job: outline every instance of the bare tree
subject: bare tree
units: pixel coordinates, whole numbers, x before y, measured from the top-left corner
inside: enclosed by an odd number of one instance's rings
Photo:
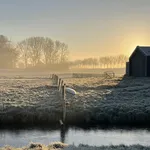
[[[31,37],[25,40],[27,40],[27,41],[30,54],[31,61],[33,66],[35,66],[39,63],[40,63],[41,58],[42,54],[43,40],[43,38],[41,37]]]
[[[20,54],[20,60],[23,61],[25,68],[29,67],[28,66],[28,62],[30,58],[30,51],[28,41],[27,39],[26,39],[22,41],[17,44],[17,49],[19,50]]]
[[[112,68],[125,67],[126,62],[128,61],[128,57],[124,55],[119,55],[115,56],[111,56],[99,57],[99,59],[97,58],[87,58],[82,60],[74,61],[74,63],[70,63],[74,66],[78,67],[82,67],[86,68],[84,67],[88,68],[86,67],[94,68],[99,66],[101,68]]]
[[[60,63],[64,63],[68,61],[68,56],[69,52],[68,49],[68,45],[64,44],[66,43],[61,43],[60,50],[59,55],[60,53]]]
[[[18,57],[18,53],[17,51],[11,43],[11,41],[9,41],[7,37],[3,35],[0,35],[0,68],[15,68],[16,66],[17,61]]]
[[[124,55],[118,55],[117,58],[117,63],[119,66],[120,67],[125,67],[125,64],[128,59],[128,57]]]
[[[53,59],[54,47],[54,43],[50,38],[46,38],[42,40],[45,41],[43,43],[43,47],[44,61],[46,65],[51,64],[52,64],[54,57]]]

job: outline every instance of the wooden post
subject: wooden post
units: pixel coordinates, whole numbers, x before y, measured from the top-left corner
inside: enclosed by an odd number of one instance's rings
[[[66,85],[65,84],[61,87],[63,87],[62,93],[63,105],[63,122],[65,122],[66,116],[66,92],[65,94]]]
[[[65,83],[62,87],[63,91],[62,89],[62,97],[64,101],[65,99],[65,91],[66,85]]]
[[[52,82],[53,80],[53,73],[52,75]]]
[[[61,83],[61,77],[59,80],[58,86],[58,90],[60,93]]]
[[[61,140],[59,140],[63,143],[65,143],[66,132],[65,125],[62,125],[60,131],[60,136]]]
[[[61,78],[59,78],[56,74],[52,74],[52,78],[53,84],[56,84],[54,85],[58,86],[58,90],[60,94],[62,101],[63,112],[62,116],[62,120],[59,120],[61,126],[62,125],[65,123],[66,117],[66,86]]]
[[[56,81],[55,82],[56,78],[56,75],[54,73],[54,85]]]
[[[57,76],[55,74],[54,79],[54,83],[56,86],[57,82]]]
[[[54,82],[54,75],[52,73],[52,85]]]
[[[61,80],[60,87],[60,93],[62,97],[63,85],[63,80]]]
[[[53,85],[55,85],[55,80],[56,76],[57,75],[53,74]]]
[[[59,78],[56,74],[56,84],[58,87],[59,82],[58,84],[59,80]]]
[[[57,83],[57,75],[55,75],[55,86]]]

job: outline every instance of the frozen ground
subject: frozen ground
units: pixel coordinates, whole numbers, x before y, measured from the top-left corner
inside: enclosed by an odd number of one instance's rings
[[[150,122],[150,78],[138,78],[118,77],[111,79],[105,79],[101,77],[81,78],[67,78],[65,75],[64,81],[68,87],[71,87],[77,91],[77,95],[73,96],[67,93],[67,114],[66,121],[71,124],[84,123],[88,123],[121,124],[128,124],[137,124],[148,125]],[[57,89],[50,86],[51,85],[51,81],[48,74],[36,75],[32,76],[31,75],[9,76],[1,76],[0,83],[0,99],[1,103],[0,110],[1,108],[0,119],[1,123],[8,123],[12,122],[25,123],[32,123],[36,122],[40,123],[57,122],[62,116],[62,102],[59,96]]]
[[[51,83],[51,81],[49,78],[45,79],[43,79],[43,75],[41,78],[32,76],[31,79],[27,79],[23,77],[20,78],[22,79],[13,78],[9,79],[8,77],[2,78],[0,80],[0,99],[1,103],[0,108],[1,110],[0,115],[0,119],[1,123],[20,122],[31,123],[37,120],[41,120],[41,122],[48,118],[48,120],[53,122],[53,118],[55,118],[55,113],[59,114],[58,111],[60,111],[60,106],[61,106],[59,97],[56,89],[52,87],[50,87]]]
[[[139,124],[144,125],[148,125],[149,120],[150,116],[150,78],[142,78],[122,77],[119,77],[111,79],[95,78],[90,78],[70,79],[66,79],[66,83],[70,86],[77,90],[78,94],[73,98],[67,99],[71,102],[72,106],[71,112],[75,110],[78,113],[80,109],[80,113],[79,117],[81,117],[81,113],[84,117],[86,122],[90,121],[108,124],[120,124],[124,125],[125,124],[127,125],[132,124],[136,125]],[[71,115],[71,113],[67,114]]]

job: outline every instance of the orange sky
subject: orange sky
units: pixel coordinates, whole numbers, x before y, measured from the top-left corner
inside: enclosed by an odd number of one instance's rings
[[[124,54],[128,56],[132,55],[131,54],[138,45],[143,46],[150,46],[150,41],[149,36],[147,32],[139,32],[139,30],[136,31],[130,32],[122,32],[123,35],[122,36],[120,35],[112,37],[113,38],[108,37],[107,36],[105,40],[96,40],[96,38],[94,42],[87,42],[87,44],[74,46],[74,48],[70,49],[70,59],[81,59],[84,57],[96,57],[103,56]],[[75,49],[79,49],[81,51],[75,51]]]
[[[121,54],[130,55],[137,45],[145,46],[146,45],[150,45],[150,40],[149,36],[150,30],[150,0],[77,0],[73,1],[67,0],[60,1],[60,0],[31,0],[22,1],[18,0],[10,1],[6,0],[0,3],[0,18],[1,34],[10,37],[11,40],[16,42],[28,37],[35,36],[40,36],[49,37],[55,40],[59,40],[68,44],[70,52],[70,60],[79,59],[90,57],[96,57],[108,55],[116,55]]]

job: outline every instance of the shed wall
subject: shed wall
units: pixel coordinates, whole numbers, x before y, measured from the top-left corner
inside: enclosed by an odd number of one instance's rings
[[[147,59],[147,76],[150,77],[150,56],[148,56]]]
[[[130,74],[131,76],[142,77],[146,76],[147,69],[146,66],[147,66],[146,63],[146,58],[145,60],[146,56],[144,56],[144,55],[141,51],[137,49],[134,54],[130,59],[130,65],[129,63],[130,69]]]
[[[126,62],[126,75],[129,76],[129,71],[130,73],[129,68],[129,62]]]

